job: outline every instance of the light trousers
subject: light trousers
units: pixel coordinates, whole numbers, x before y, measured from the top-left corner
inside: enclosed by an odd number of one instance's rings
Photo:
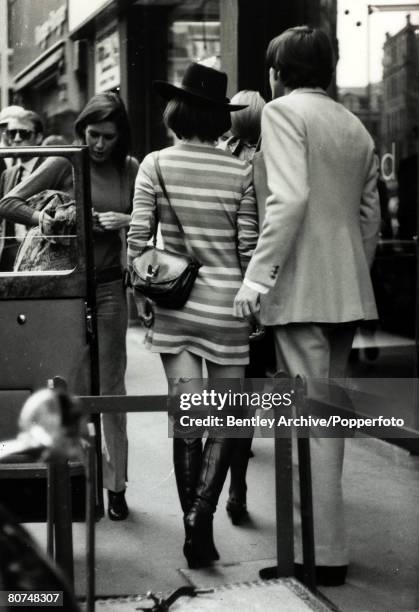
[[[348,557],[342,488],[342,474],[344,454],[344,438],[315,437],[315,431],[310,440],[311,466],[313,493],[313,502],[315,553],[316,565],[338,566],[348,564]],[[313,324],[298,323],[273,327],[277,362],[277,368],[287,372],[290,377],[300,375],[306,378],[309,386],[314,379],[345,378],[348,360],[357,324]],[[302,564],[302,545],[298,466],[296,444],[293,444],[294,533],[295,561]]]

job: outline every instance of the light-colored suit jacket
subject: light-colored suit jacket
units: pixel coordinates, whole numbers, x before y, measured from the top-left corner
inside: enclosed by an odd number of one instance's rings
[[[380,211],[377,187],[377,163],[372,139],[359,120],[345,108],[331,99],[322,89],[307,89],[303,88],[266,104],[262,118],[262,142],[271,196],[267,199],[265,219],[257,247],[247,270],[245,278],[270,289],[269,294],[261,296],[261,316],[263,324],[274,325],[298,322],[336,323],[377,318],[377,313],[369,269],[373,259],[378,239],[380,223]]]

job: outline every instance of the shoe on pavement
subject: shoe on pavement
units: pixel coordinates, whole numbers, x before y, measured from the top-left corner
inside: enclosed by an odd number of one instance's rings
[[[108,490],[108,515],[110,519],[114,521],[118,521],[125,520],[129,514],[129,510],[125,498],[125,491],[115,492]]]

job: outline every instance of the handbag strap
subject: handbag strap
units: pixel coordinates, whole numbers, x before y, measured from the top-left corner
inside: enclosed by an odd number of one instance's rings
[[[159,152],[156,152],[154,157],[155,165],[156,172],[159,184],[173,214],[175,218],[176,224],[183,240],[188,254],[191,259],[196,260],[193,250],[186,235],[180,222],[177,214],[169,198],[163,178],[159,161]]]

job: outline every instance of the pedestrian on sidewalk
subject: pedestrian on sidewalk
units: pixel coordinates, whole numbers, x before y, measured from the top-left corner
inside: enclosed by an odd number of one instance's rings
[[[12,146],[10,141],[7,136],[6,132],[8,125],[8,123],[11,118],[20,117],[25,114],[25,109],[21,106],[16,105],[12,105],[3,108],[0,113],[0,149],[6,147]],[[0,173],[6,169],[12,167],[15,163],[15,158],[0,158]]]
[[[205,362],[210,384],[218,379],[243,380],[245,367],[249,359],[249,327],[246,321],[237,321],[233,316],[233,300],[257,240],[258,227],[251,166],[215,146],[219,137],[231,127],[230,113],[244,107],[232,105],[226,96],[227,74],[199,64],[192,64],[187,69],[180,87],[164,82],[156,82],[155,88],[168,101],[164,114],[165,123],[181,141],[159,153],[159,163],[167,192],[195,256],[202,264],[188,301],[181,309],[154,307],[154,323],[147,333],[146,344],[151,351],[160,353],[171,393],[176,382],[179,394],[202,390],[197,382],[204,377],[203,366]],[[173,460],[178,491],[183,512],[186,535],[184,553],[191,568],[206,565],[219,558],[212,536],[213,515],[228,471],[235,440],[221,437],[216,428],[210,428],[202,450],[202,431],[190,431],[190,437],[183,437],[178,412],[174,416]],[[185,254],[185,244],[172,210],[159,187],[154,154],[150,154],[142,161],[136,182],[132,220],[128,236],[128,263],[140,253],[152,235],[157,213],[165,248],[181,254]],[[143,299],[137,296],[139,312],[146,318]]]
[[[238,92],[232,97],[231,102],[235,104],[245,104],[246,108],[232,114],[230,136],[219,144],[220,148],[231,152],[235,157],[247,161],[253,166],[254,159],[260,145],[262,112],[266,102],[257,90],[243,90]],[[236,447],[231,460],[229,496],[226,507],[227,512],[234,525],[239,525],[248,517],[246,473],[251,452],[252,436],[237,439]],[[270,329],[265,328],[255,321],[252,326],[249,348],[249,363],[246,367],[245,377],[248,381],[246,388],[251,391],[251,379],[263,379],[275,364],[273,337]],[[265,205],[265,192],[261,200],[254,183],[256,195],[259,220],[259,227],[262,227]],[[256,171],[253,167],[253,178]],[[254,409],[249,415],[254,414]]]
[[[100,393],[104,395],[125,395],[127,307],[123,278],[121,234],[129,224],[134,182],[138,167],[137,161],[128,155],[131,139],[131,133],[127,113],[121,98],[115,93],[107,92],[93,96],[75,121],[75,135],[78,143],[87,145],[90,159],[90,174],[92,201],[94,212],[94,257],[96,273],[96,299],[98,330],[100,384]],[[69,159],[62,157],[54,157],[46,160],[41,166],[0,201],[0,217],[31,225],[37,225],[41,222],[44,233],[54,233],[53,219],[30,208],[24,201],[47,188],[66,192],[74,197],[73,169]],[[104,486],[108,491],[108,515],[111,520],[123,520],[129,515],[125,497],[128,447],[125,413],[106,413],[102,415],[103,467]]]
[[[377,164],[372,138],[357,117],[328,96],[326,90],[331,81],[334,69],[333,51],[327,35],[320,30],[303,26],[289,29],[271,41],[267,53],[273,101],[266,105],[262,114],[262,145],[270,194],[267,200],[265,220],[258,244],[235,302],[237,317],[260,316],[262,324],[273,326],[278,369],[286,371],[291,378],[300,375],[308,379],[309,390],[314,379],[344,378],[353,339],[359,321],[377,319],[377,313],[370,273],[380,228],[380,208],[377,187]],[[327,432],[314,433],[310,441],[313,487],[315,553],[318,583],[338,585],[344,583],[348,564],[348,553],[345,533],[342,482],[344,439],[326,438]],[[295,494],[295,526],[296,574],[301,575],[302,552],[301,527],[297,494]],[[294,491],[298,493],[297,468],[294,464]]]
[[[42,143],[44,127],[41,117],[35,112],[21,109],[14,112],[8,119],[7,127],[5,131],[5,137],[9,146],[18,147],[31,147],[38,146]],[[0,216],[0,225],[4,224],[4,238],[0,240],[0,272],[12,271],[18,250],[26,234],[26,226],[2,220]],[[42,164],[43,158],[24,156],[14,161],[17,163],[4,170],[0,178],[0,198],[2,198]]]

